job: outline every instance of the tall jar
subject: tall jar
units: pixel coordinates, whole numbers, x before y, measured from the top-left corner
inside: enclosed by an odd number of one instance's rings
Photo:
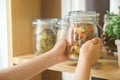
[[[50,25],[50,20],[52,19],[37,19],[35,20],[34,20],[32,24],[33,24],[33,49],[34,53],[38,55],[46,52],[53,48],[55,44],[56,40],[56,36]]]
[[[69,58],[72,60],[78,60],[80,52],[80,48],[82,45],[83,44],[87,41],[97,36],[98,36],[98,32],[96,24],[97,20],[96,15],[97,17],[96,13],[88,12],[73,12],[75,13],[71,13],[70,18],[70,26],[68,30],[68,34],[67,39],[68,43],[67,47],[67,51],[69,55]]]
[[[116,16],[114,15],[104,15],[104,21],[103,32],[102,36],[104,43],[104,45],[108,47],[110,49],[109,52],[110,52],[114,51],[112,52],[117,51],[117,48],[115,44],[115,40],[114,39],[110,39],[108,36],[108,34],[106,34],[106,32],[109,28],[110,30],[111,25],[110,27],[110,20],[111,20],[113,16]],[[112,30],[112,29],[111,28],[111,30]]]
[[[64,19],[59,19],[57,22],[58,31],[57,32],[57,41],[61,40],[62,39],[66,36],[68,25],[67,21]]]

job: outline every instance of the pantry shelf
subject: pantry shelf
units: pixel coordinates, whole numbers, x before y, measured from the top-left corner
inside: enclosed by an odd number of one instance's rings
[[[119,80],[120,78],[119,74],[120,76],[120,67],[119,69],[117,59],[99,59],[97,63],[92,67],[91,72],[91,76],[101,78],[113,80]],[[74,73],[77,63],[77,61],[67,61],[60,63],[53,66],[47,69],[51,70],[63,72],[67,72]],[[20,64],[24,62],[28,61],[36,57],[36,55],[34,54],[28,54],[30,55],[26,55],[15,57],[13,59],[13,63],[16,64]]]

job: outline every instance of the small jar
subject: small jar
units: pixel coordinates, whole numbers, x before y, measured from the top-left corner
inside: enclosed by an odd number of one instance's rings
[[[104,21],[103,30],[105,33],[105,29],[108,24],[109,26],[109,20],[112,19],[112,16],[104,15]]]
[[[33,23],[33,49],[34,53],[38,55],[46,52],[53,48],[55,44],[56,40],[56,36],[54,32],[50,27],[51,27],[50,24],[50,19],[35,19],[37,20],[33,21],[32,25]]]
[[[58,31],[57,32],[57,41],[58,41],[65,37],[65,36],[67,32],[68,23],[67,22],[65,19],[59,19],[57,22]]]
[[[80,48],[82,45],[82,44],[91,39],[97,36],[98,36],[98,32],[96,23],[97,21],[97,14],[92,12],[72,12],[70,16],[70,26],[68,30],[67,40],[68,42],[67,49],[68,55],[69,53],[69,58],[72,60],[78,60],[80,52]]]
[[[107,36],[109,35],[104,32],[107,30],[110,26],[111,28],[110,23],[109,19],[110,20],[111,20],[113,16],[116,16],[114,15],[110,16],[112,15],[105,15],[104,18],[104,22],[103,31],[102,38],[104,42],[104,45],[109,47],[110,51],[108,52],[116,51],[117,49],[116,45],[115,44],[115,40],[113,39],[111,39]]]

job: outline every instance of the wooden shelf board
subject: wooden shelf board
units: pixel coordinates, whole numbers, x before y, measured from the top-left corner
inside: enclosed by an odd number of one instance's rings
[[[97,63],[92,67],[91,72],[91,76],[102,78],[113,80],[120,80],[120,75],[119,77],[120,73],[120,68],[118,67],[118,63],[116,59],[113,60],[109,59],[99,59]],[[53,66],[47,69],[58,71],[65,72],[67,72],[74,73],[77,63],[77,61],[67,61],[60,63]],[[20,56],[16,57],[13,58],[13,63],[15,64],[19,64],[26,61],[30,61],[29,60],[34,58],[35,57],[37,56],[33,54],[29,54],[29,55]]]

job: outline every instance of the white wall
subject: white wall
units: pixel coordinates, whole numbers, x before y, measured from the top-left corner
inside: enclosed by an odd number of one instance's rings
[[[63,19],[71,9],[71,0],[61,0],[61,13],[63,15],[61,15]]]
[[[67,14],[69,11],[73,11],[80,10],[85,11],[86,10],[85,5],[85,0],[61,0],[62,4],[61,2],[61,7],[62,11],[61,9],[62,14],[62,18],[64,18]]]
[[[8,49],[7,36],[7,25],[6,12],[6,0],[0,0],[0,69],[3,68],[8,67]]]
[[[80,10],[85,11],[86,7],[85,6],[85,0],[71,0],[71,5],[72,3],[71,8],[72,11]]]
[[[118,6],[120,6],[120,0],[110,0],[110,12],[115,12],[113,13],[118,14],[119,12]]]

